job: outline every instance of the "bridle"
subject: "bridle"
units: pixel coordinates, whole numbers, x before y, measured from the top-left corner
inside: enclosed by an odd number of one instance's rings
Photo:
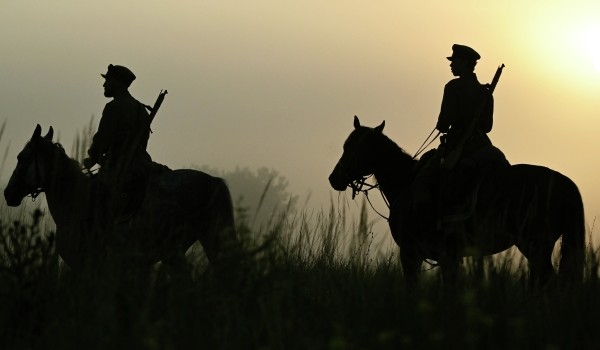
[[[387,221],[389,221],[389,218],[385,216],[379,211],[375,208],[370,199],[368,195],[371,190],[378,188],[384,201],[389,210],[390,205],[388,200],[381,188],[379,184],[380,183],[372,184],[366,181],[375,175],[371,174],[366,176],[362,176],[358,179],[350,180],[347,186],[352,189],[352,199],[354,200],[357,194],[363,192],[368,202],[371,207],[379,216],[383,218]],[[341,159],[338,163],[339,168],[343,174],[346,178],[351,179],[352,177],[344,164]]]
[[[38,197],[40,193],[44,191],[44,188],[40,185],[42,176],[41,177],[41,173],[38,158],[38,152],[35,151],[37,147],[33,147],[34,153],[33,151],[34,173],[34,188],[28,192],[28,196],[32,197],[32,202],[35,202],[36,198]]]
[[[374,185],[366,182],[369,178],[373,177],[373,173],[372,175],[365,176],[358,180],[351,181],[349,185],[352,189],[352,199],[354,199],[356,195],[361,192],[364,193],[365,197],[373,210],[381,217],[388,221],[389,221],[389,218],[380,213],[374,206],[371,201],[368,195],[371,190],[375,189],[379,189],[381,195],[388,209],[390,209],[390,205],[388,200],[380,186],[379,183],[374,184]],[[366,190],[362,188],[366,186]]]
[[[39,152],[37,152],[37,145],[32,146],[32,151],[34,171],[34,184],[31,189],[26,190],[26,197],[31,197],[34,203],[40,193],[45,192],[46,189],[41,185],[43,177],[41,171],[40,163],[39,159]],[[80,169],[89,177],[93,176],[99,169],[88,169],[84,167]],[[57,143],[55,146],[62,150],[62,146]]]
[[[21,184],[19,183],[14,184],[15,187],[24,190],[25,194],[24,197],[31,197],[33,203],[40,194],[45,191],[44,187],[41,185],[43,177],[41,172],[40,161],[38,160],[39,156],[38,147],[40,147],[35,144],[30,145],[31,149],[30,154],[27,159],[28,163],[30,161],[34,163],[32,165],[34,169],[33,177],[34,176],[32,185]],[[23,161],[20,158],[19,161]],[[29,159],[34,158],[31,160]]]
[[[354,180],[350,180],[348,185],[352,190],[352,199],[354,200],[357,194],[362,192],[365,196],[371,207],[379,216],[389,221],[389,218],[383,215],[375,208],[370,199],[368,195],[368,192],[374,189],[379,189],[380,192],[386,206],[390,209],[390,204],[388,199],[385,195],[378,182],[374,185],[366,182],[369,178],[373,177],[373,174],[369,174],[371,175],[363,176],[359,179]],[[435,127],[428,136],[412,158],[415,159],[441,135],[439,131],[434,137],[433,135],[437,129]],[[345,168],[344,164],[340,161],[340,165],[344,172],[347,178],[351,178],[350,174]],[[367,187],[366,190],[362,188]]]

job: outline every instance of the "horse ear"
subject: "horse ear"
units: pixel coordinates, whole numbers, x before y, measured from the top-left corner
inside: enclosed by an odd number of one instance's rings
[[[374,129],[376,131],[380,133],[382,132],[385,126],[385,119],[381,124]]]
[[[33,139],[41,137],[41,127],[38,123],[37,125],[32,136],[32,140]]]
[[[52,141],[53,135],[53,128],[51,125],[47,133],[44,137],[45,140]]]
[[[355,114],[354,119],[354,125],[355,129],[357,129],[361,127],[360,122],[357,116]]]

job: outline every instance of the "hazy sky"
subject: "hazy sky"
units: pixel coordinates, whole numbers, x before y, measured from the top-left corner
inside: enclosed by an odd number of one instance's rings
[[[373,126],[386,119],[386,134],[413,154],[435,125],[445,82],[453,79],[446,59],[454,42],[474,47],[482,56],[476,70],[481,82],[490,81],[498,64],[507,64],[495,94],[495,125],[490,137],[512,163],[528,163],[548,166],[572,178],[578,184],[584,198],[589,226],[600,213],[600,166],[598,160],[600,128],[600,1],[390,1],[315,0],[113,1],[93,2],[69,0],[39,1],[18,0],[0,3],[0,39],[2,56],[0,71],[0,120],[7,120],[6,133],[0,143],[0,150],[10,141],[10,154],[2,178],[7,178],[16,161],[16,155],[31,135],[36,123],[54,127],[68,151],[75,134],[88,124],[93,114],[97,123],[105,102],[100,75],[109,63],[129,66],[138,77],[129,90],[141,101],[151,105],[162,88],[170,91],[153,126],[148,150],[155,160],[174,168],[205,164],[226,170],[241,166],[274,168],[289,179],[292,191],[302,196],[311,191],[313,205],[326,205],[331,192],[326,178],[341,154],[342,144],[352,128],[352,116],[358,114],[364,124]]]

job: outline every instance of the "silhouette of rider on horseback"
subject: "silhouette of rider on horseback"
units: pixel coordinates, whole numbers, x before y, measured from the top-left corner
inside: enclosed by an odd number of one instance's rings
[[[107,74],[100,74],[105,79],[104,86],[104,96],[114,99],[107,103],[103,111],[97,132],[93,137],[92,143],[88,151],[88,158],[84,159],[83,164],[85,168],[90,169],[98,163],[101,167],[95,179],[99,188],[95,189],[93,196],[107,197],[105,191],[109,191],[109,198],[93,198],[94,202],[100,200],[112,207],[117,204],[123,204],[123,199],[130,195],[141,183],[145,182],[152,160],[146,149],[150,132],[149,116],[145,106],[134,98],[128,90],[130,85],[137,78],[131,70],[123,66],[109,64]]]
[[[468,154],[486,145],[491,145],[491,141],[486,134],[492,130],[494,101],[492,94],[484,85],[480,84],[474,71],[475,67],[480,56],[476,51],[469,47],[462,45],[454,44],[452,56],[448,57],[452,74],[458,78],[452,80],[445,85],[441,108],[437,123],[435,128],[446,135],[442,137],[442,144],[447,155],[451,152],[456,150],[458,144],[463,137],[466,141],[463,150],[463,154]],[[477,118],[473,130],[468,128],[473,118]],[[470,135],[464,134],[470,131]]]
[[[452,55],[448,58],[452,74],[458,78],[452,80],[445,85],[441,108],[436,127],[442,134],[440,147],[423,156],[420,170],[413,184],[413,195],[418,221],[430,227],[431,223],[437,223],[436,229],[440,229],[442,195],[451,201],[464,194],[469,181],[473,180],[473,176],[477,176],[480,169],[489,164],[508,164],[502,152],[493,146],[487,134],[492,130],[494,101],[489,84],[484,85],[480,84],[474,71],[477,62],[481,57],[473,48],[455,43],[452,47]],[[434,202],[438,203],[437,208],[433,206]]]

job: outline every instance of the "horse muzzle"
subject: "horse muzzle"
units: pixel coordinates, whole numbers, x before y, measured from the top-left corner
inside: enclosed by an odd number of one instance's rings
[[[20,205],[22,200],[25,196],[18,193],[14,187],[8,186],[4,191],[4,195],[6,202],[8,206],[15,207]]]
[[[348,186],[348,184],[347,183],[338,181],[330,176],[329,180],[331,185],[334,190],[339,191],[344,191]]]
[[[332,172],[329,177],[329,180],[330,184],[334,190],[339,191],[344,191],[348,186],[350,182],[350,180],[345,172],[341,171],[341,167],[338,163]]]

